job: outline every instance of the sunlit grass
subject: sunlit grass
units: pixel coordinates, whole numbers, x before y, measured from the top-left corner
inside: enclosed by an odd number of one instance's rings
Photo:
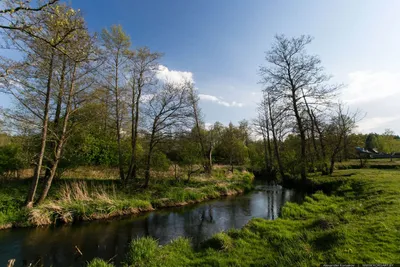
[[[156,208],[185,205],[219,197],[244,192],[252,189],[253,174],[236,171],[228,176],[224,176],[225,170],[219,168],[212,177],[200,176],[194,177],[189,181],[177,181],[172,178],[154,178],[147,189],[142,188],[143,181],[139,178],[136,182],[125,185],[118,180],[101,178],[91,179],[74,179],[70,178],[56,180],[51,188],[48,199],[42,204],[30,210],[23,208],[24,200],[29,187],[29,180],[19,180],[3,181],[4,186],[0,187],[0,227],[5,228],[13,226],[35,226],[57,223],[70,223],[75,221],[100,219],[152,210]]]
[[[333,177],[324,177],[316,176],[311,178],[315,188],[323,188],[329,195],[321,191],[317,192],[306,198],[303,204],[288,203],[283,207],[282,216],[276,220],[253,219],[242,229],[219,233],[203,243],[200,249],[194,250],[187,239],[179,239],[167,245],[160,247],[155,240],[151,241],[147,238],[134,241],[131,246],[141,250],[145,249],[144,243],[151,244],[151,249],[147,257],[151,259],[146,266],[318,266],[323,263],[327,264],[350,263],[384,263],[388,264],[400,262],[400,172],[395,170],[362,169],[337,171]],[[137,257],[137,252],[130,252],[132,257]],[[131,261],[131,266],[142,266]]]

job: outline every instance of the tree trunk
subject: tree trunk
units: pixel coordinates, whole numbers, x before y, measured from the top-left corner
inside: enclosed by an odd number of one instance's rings
[[[281,161],[278,144],[277,141],[275,129],[275,124],[274,119],[272,116],[272,110],[271,103],[269,95],[268,96],[268,106],[271,125],[272,135],[273,135],[273,139],[275,154],[277,160],[279,171],[280,174],[282,179],[285,179],[285,177],[283,165]]]
[[[133,105],[132,112],[132,133],[131,142],[132,152],[130,166],[127,177],[127,179],[136,179],[137,177],[137,165],[136,161],[137,161],[136,153],[138,137],[138,127],[140,111],[139,107],[140,105],[140,100],[142,92],[142,87],[143,73],[141,73],[137,83],[137,85],[138,89],[136,93],[135,86],[135,82],[134,84],[132,90],[133,88],[133,92],[132,105]],[[137,92],[137,96],[135,98],[135,96]]]
[[[313,113],[308,104],[308,102],[304,93],[304,91],[302,88],[302,94],[304,101],[306,105],[307,112],[311,121],[311,128],[310,130],[312,142],[314,150],[314,155],[318,155],[318,151],[316,143],[315,132],[315,125]],[[314,169],[314,157],[312,154],[312,159],[311,161],[312,165],[312,169]],[[309,147],[309,151],[311,152],[311,150]]]
[[[57,96],[57,102],[55,115],[54,120],[54,128],[53,126],[54,135],[57,135],[61,113],[62,105],[62,98],[64,94],[65,77],[66,71],[66,58],[67,57],[63,56],[62,63],[61,75],[60,79],[59,90]],[[51,171],[53,167],[51,161],[46,168],[45,179],[49,179],[50,175],[51,175]],[[52,150],[56,149],[55,148],[55,145],[52,141],[50,144]]]
[[[301,165],[301,178],[304,182],[307,178],[306,171],[306,138],[303,123],[300,115],[298,109],[296,99],[295,91],[293,88],[292,93],[292,100],[293,108],[295,115],[299,132],[300,133],[301,145],[301,157],[300,161]]]
[[[145,171],[145,183],[144,188],[147,188],[149,184],[150,176],[151,158],[154,146],[154,140],[156,131],[156,127],[158,120],[158,118],[156,117],[153,123],[151,137],[150,135],[149,146],[148,155],[147,155]]]
[[[43,121],[42,127],[41,148],[38,160],[30,190],[29,189],[28,195],[26,201],[26,205],[29,209],[33,207],[34,200],[39,180],[44,156],[46,147],[47,135],[48,129],[49,113],[51,93],[51,86],[53,74],[54,51],[52,51],[50,60],[49,64],[49,68],[46,88],[46,92],[45,105]]]
[[[264,155],[265,167],[267,171],[270,169],[269,163],[268,154],[267,142],[265,137],[263,137],[263,141]]]
[[[39,204],[43,202],[47,196],[51,186],[56,173],[59,162],[60,161],[64,145],[66,140],[66,136],[69,119],[71,112],[72,98],[74,93],[75,87],[75,80],[76,70],[77,66],[75,65],[73,70],[70,88],[69,91],[66,109],[65,111],[64,118],[61,135],[59,138],[59,141],[56,148],[55,158],[51,168],[50,175],[47,180],[44,188],[40,197],[38,201]]]
[[[319,142],[321,150],[321,154],[323,165],[322,170],[322,174],[328,174],[328,167],[326,161],[326,149],[325,144],[323,138],[324,138],[323,133],[319,125],[313,112],[314,111],[311,111],[312,117],[313,115],[313,119],[315,126],[315,128],[318,134]]]
[[[332,175],[334,170],[335,158],[334,160],[335,155],[334,154],[331,158],[330,163],[329,174]]]
[[[124,181],[125,177],[123,167],[123,159],[121,143],[121,122],[120,105],[120,101],[119,97],[120,97],[118,81],[119,69],[119,51],[116,59],[116,63],[115,68],[116,66],[115,73],[115,89],[114,87],[115,92],[115,96],[116,106],[115,104],[116,112],[116,121],[117,139],[118,151],[119,169],[120,179]]]
[[[270,128],[269,123],[270,125],[269,119],[270,118],[266,117],[266,131],[267,145],[268,149],[269,163],[269,168],[272,172],[273,166],[273,156],[271,144],[270,137]]]
[[[176,181],[178,181],[177,174],[177,164],[178,163],[174,162],[174,177]]]
[[[64,141],[62,141],[60,140],[58,145],[56,149],[57,151],[55,160],[50,171],[50,174],[47,180],[46,181],[45,186],[39,199],[37,203],[37,204],[41,204],[45,199],[47,196],[49,191],[52,184],[52,182],[56,174],[56,173],[60,158],[61,158],[61,153]]]
[[[192,165],[190,165],[187,175],[187,179],[186,183],[189,183],[190,181],[191,176],[192,172]]]
[[[208,151],[208,160],[206,164],[206,169],[207,169],[206,173],[210,175],[211,175],[213,163],[212,160],[212,156],[213,150],[212,145],[210,145],[210,149]]]
[[[145,176],[145,181],[144,188],[147,188],[149,184],[150,176],[151,159],[152,153],[152,145],[151,143],[150,145],[146,161]],[[152,143],[152,141],[150,142]]]
[[[205,147],[204,140],[201,132],[200,123],[199,113],[197,105],[197,102],[194,95],[194,93],[192,90],[191,95],[191,100],[193,109],[193,113],[195,121],[196,133],[197,131],[198,139],[200,144],[201,150],[204,160],[204,165],[203,163],[204,170],[206,174],[211,175],[212,169],[212,164],[211,155],[212,151],[211,150],[211,146],[210,145],[210,149],[207,154]]]

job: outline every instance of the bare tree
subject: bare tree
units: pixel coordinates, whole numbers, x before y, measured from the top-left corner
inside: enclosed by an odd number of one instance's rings
[[[295,119],[297,131],[300,137],[301,143],[301,153],[300,157],[301,169],[301,177],[304,181],[306,178],[307,151],[305,118],[302,114],[311,104],[315,106],[326,103],[331,97],[337,88],[337,86],[330,86],[325,83],[331,78],[324,74],[320,59],[316,56],[308,55],[305,49],[307,45],[311,43],[312,38],[308,36],[301,36],[298,38],[293,38],[289,39],[282,35],[275,36],[275,42],[270,51],[267,52],[265,58],[268,65],[260,68],[260,74],[262,78],[262,83],[269,88],[270,95],[280,96],[281,100],[288,104],[284,106],[290,107],[291,114]]]
[[[162,55],[161,53],[151,52],[147,47],[136,49],[130,58],[130,62],[127,64],[131,64],[130,69],[131,78],[130,85],[131,102],[130,106],[131,110],[131,143],[132,151],[129,169],[127,175],[127,179],[136,179],[137,165],[137,154],[138,130],[141,113],[140,115],[142,97],[147,86],[148,87],[154,85],[155,81],[154,76],[159,67],[158,61]]]
[[[330,148],[330,152],[329,159],[330,161],[329,174],[332,174],[334,170],[334,166],[337,156],[344,148],[343,142],[346,135],[350,135],[352,131],[356,126],[356,123],[361,119],[359,115],[361,113],[357,110],[356,112],[351,112],[348,107],[345,111],[342,104],[338,104],[336,114],[332,115],[330,124],[327,125],[325,137]]]
[[[149,185],[150,177],[151,161],[154,150],[159,143],[163,142],[166,138],[170,137],[183,130],[190,129],[190,125],[188,125],[188,120],[192,115],[192,107],[189,98],[191,84],[187,82],[179,84],[167,82],[162,84],[160,90],[154,93],[151,98],[147,103],[144,111],[145,113],[148,126],[148,145],[145,172],[145,187]]]
[[[269,117],[269,121],[271,126],[272,137],[274,146],[275,156],[277,161],[279,172],[281,176],[282,179],[285,179],[285,172],[281,158],[279,144],[279,139],[278,135],[279,131],[279,126],[280,122],[282,122],[285,117],[285,109],[281,107],[277,106],[279,105],[279,99],[274,97],[270,95],[268,91],[266,93],[266,102],[268,110]]]
[[[263,140],[264,157],[265,165],[265,169],[268,173],[273,171],[273,157],[271,141],[271,137],[270,136],[271,132],[270,113],[269,115],[268,99],[264,91],[262,101],[258,105],[257,112],[258,110],[258,116],[254,122],[254,125],[256,133],[262,136]]]

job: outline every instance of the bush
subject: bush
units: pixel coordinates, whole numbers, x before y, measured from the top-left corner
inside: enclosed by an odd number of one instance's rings
[[[24,167],[24,166],[21,155],[22,149],[19,145],[13,144],[10,144],[0,147],[0,176],[7,177],[11,176],[11,175]]]

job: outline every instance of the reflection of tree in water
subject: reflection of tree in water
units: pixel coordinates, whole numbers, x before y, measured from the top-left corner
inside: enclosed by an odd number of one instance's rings
[[[193,245],[196,247],[200,245],[200,243],[204,240],[204,236],[208,228],[211,224],[215,223],[213,216],[213,209],[212,205],[207,205],[209,206],[204,206],[199,209],[195,212],[191,213],[187,213],[188,220],[185,220],[184,230],[185,232],[185,236],[191,237]]]
[[[114,259],[115,264],[123,261],[130,241],[138,237],[149,236],[159,240],[159,244],[165,244],[180,236],[191,237],[193,245],[197,246],[204,240],[218,232],[241,227],[252,217],[261,217],[269,219],[277,219],[282,205],[287,201],[296,201],[298,196],[294,191],[287,190],[274,186],[272,187],[265,187],[260,191],[247,195],[224,199],[201,205],[167,210],[163,212],[154,212],[144,216],[119,220],[87,223],[63,227],[55,227],[32,229],[23,229],[17,230],[10,237],[6,237],[7,241],[0,240],[1,247],[7,247],[6,243],[11,244],[8,255],[22,263],[25,258],[27,264],[38,262],[47,266],[81,266],[94,257],[99,257],[108,260],[117,255]],[[75,245],[83,252],[83,256],[78,256]]]
[[[266,191],[267,197],[267,211],[266,218],[270,220],[274,220],[278,218],[279,216],[282,205],[285,203],[284,195],[280,187],[276,187],[278,188],[273,188]]]
[[[144,218],[137,220],[121,220],[109,222],[93,222],[89,224],[79,224],[78,226],[50,227],[46,229],[37,229],[29,231],[29,234],[23,237],[19,258],[20,262],[24,262],[28,265],[39,261],[38,266],[44,265],[47,266],[80,266],[95,257],[99,257],[107,260],[114,258],[117,263],[124,259],[128,245],[132,239],[146,235],[146,229],[148,229],[148,220]],[[77,253],[75,247],[76,245],[83,254],[82,256]],[[44,261],[39,260],[41,255]]]

